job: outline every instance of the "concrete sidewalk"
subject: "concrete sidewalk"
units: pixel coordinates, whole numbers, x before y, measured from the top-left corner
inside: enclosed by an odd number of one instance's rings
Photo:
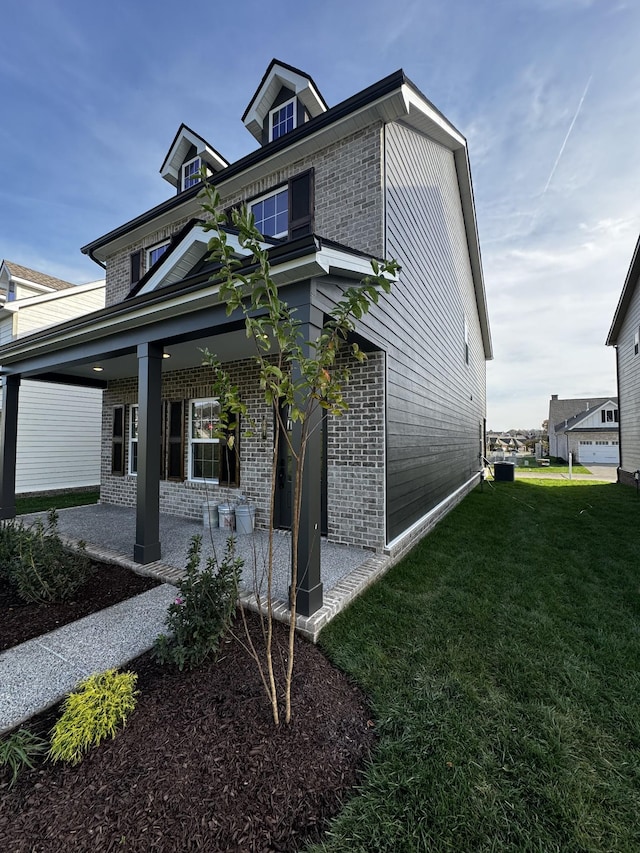
[[[75,688],[79,681],[96,672],[102,672],[112,667],[121,668],[151,647],[156,637],[166,629],[164,622],[168,606],[176,596],[176,587],[166,583],[148,591],[17,646],[0,654],[0,734],[17,726],[35,714],[55,704]]]

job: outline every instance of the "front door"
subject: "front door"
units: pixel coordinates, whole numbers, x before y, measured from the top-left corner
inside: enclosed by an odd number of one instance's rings
[[[282,429],[278,444],[274,514],[274,526],[279,529],[291,529],[295,463],[291,450],[292,426],[291,420],[288,415],[288,407],[282,407],[280,420],[276,419],[275,429]],[[322,420],[322,437],[321,446],[322,450],[321,473],[321,534],[327,536],[327,431],[326,427],[327,415],[325,410]]]

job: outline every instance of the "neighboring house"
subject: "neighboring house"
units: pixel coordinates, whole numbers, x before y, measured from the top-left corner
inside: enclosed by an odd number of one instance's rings
[[[574,461],[584,464],[619,464],[619,453],[618,401],[616,397],[606,398],[558,399],[558,395],[552,395],[549,410],[549,455],[568,461],[570,452]]]
[[[18,416],[18,435],[16,459],[16,490],[19,494],[98,486],[100,479],[100,450],[102,391],[93,388],[77,387],[70,389],[67,385],[26,379],[21,383]],[[104,306],[105,280],[77,286],[4,259],[0,264],[0,345],[7,344],[32,332],[93,311]]]
[[[640,478],[640,276],[640,238],[636,245],[632,259],[606,342],[607,346],[615,346],[616,355],[618,395],[620,406],[620,458],[617,481],[628,484],[636,484],[636,475]]]
[[[309,567],[298,588],[299,613],[312,614],[322,603],[319,532],[335,541],[397,556],[405,552],[479,481],[485,434],[486,362],[492,353],[466,140],[400,70],[331,108],[306,73],[275,60],[269,66],[242,118],[260,147],[230,164],[204,138],[182,124],[161,167],[161,175],[176,189],[172,198],[83,247],[83,251],[106,268],[107,307],[101,311],[0,349],[7,376],[5,398],[15,407],[18,377],[55,373],[77,382],[100,380],[104,388],[101,501],[138,507],[134,559],[146,563],[160,558],[159,511],[198,518],[206,497],[229,496],[222,483],[232,482],[231,498],[243,494],[256,505],[257,525],[267,526],[275,426],[257,390],[257,373],[239,316],[227,316],[206,258],[208,235],[202,230],[197,170],[204,166],[227,208],[246,201],[269,245],[272,275],[297,313],[305,340],[314,340],[343,291],[370,272],[370,257],[397,259],[402,269],[390,293],[358,321],[354,338],[369,355],[362,365],[346,352],[341,358],[352,370],[347,396],[350,408],[344,418],[319,417],[308,452],[299,549],[300,564]],[[229,464],[211,430],[220,405],[212,396],[210,370],[200,364],[202,346],[216,352],[240,386],[254,423],[262,425],[252,437],[240,435],[238,465]],[[285,529],[291,525],[291,464],[281,440],[275,525]],[[11,429],[4,438],[3,472],[10,476]],[[11,489],[2,482],[2,513],[11,513]]]

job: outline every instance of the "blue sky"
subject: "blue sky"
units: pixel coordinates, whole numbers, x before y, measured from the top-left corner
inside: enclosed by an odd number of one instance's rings
[[[565,398],[615,394],[615,353],[603,346],[640,228],[640,64],[637,60],[640,6],[635,0],[330,0],[314,6],[287,0],[178,6],[165,0],[113,0],[109,4],[70,0],[23,0],[3,6],[0,60],[0,256],[80,284],[101,277],[101,269],[78,251],[80,247],[173,194],[158,170],[182,120],[234,162],[257,145],[239,119],[273,56],[310,73],[330,106],[400,68],[468,139],[495,358],[488,366],[488,428],[540,427],[553,392]]]

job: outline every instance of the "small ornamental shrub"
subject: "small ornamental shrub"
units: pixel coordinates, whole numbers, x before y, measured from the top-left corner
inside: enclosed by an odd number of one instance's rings
[[[19,597],[28,602],[61,602],[69,600],[86,581],[91,571],[91,566],[82,542],[78,551],[73,551],[65,547],[57,533],[57,513],[53,509],[48,514],[46,527],[40,519],[31,528],[13,520],[0,524],[0,563],[5,580],[17,590]]]
[[[80,762],[90,747],[99,745],[106,737],[114,738],[119,727],[125,725],[127,717],[135,708],[138,692],[134,689],[138,674],[131,672],[118,673],[114,668],[103,673],[95,674],[81,682],[76,691],[70,694],[65,701],[62,715],[53,728],[51,734],[51,745],[49,756],[55,761],[65,761],[75,764]]]
[[[178,583],[178,593],[174,601],[169,605],[166,623],[171,635],[162,634],[156,639],[153,650],[154,656],[160,663],[173,663],[181,670],[199,665],[205,658],[218,650],[220,642],[230,625],[235,612],[238,584],[243,561],[233,557],[233,537],[227,540],[224,556],[219,565],[214,557],[209,558],[204,569],[199,570],[201,547],[201,536],[197,535],[191,540],[185,577]]]
[[[0,766],[4,767],[10,775],[9,787],[13,787],[19,774],[25,767],[34,768],[33,760],[46,751],[48,744],[44,739],[21,727],[19,730],[4,738],[0,739]]]

